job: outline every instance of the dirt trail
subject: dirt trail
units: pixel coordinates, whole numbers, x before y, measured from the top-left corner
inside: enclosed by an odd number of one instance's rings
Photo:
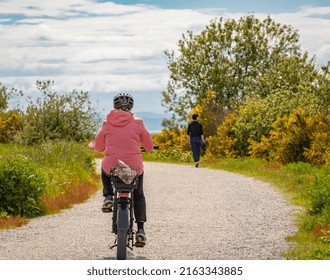
[[[186,259],[190,260],[205,259],[281,259],[281,253],[289,247],[284,238],[296,232],[292,219],[292,212],[299,210],[290,204],[268,184],[243,176],[223,171],[182,165],[155,163],[146,162],[144,184],[147,201],[147,210],[148,220],[146,224],[147,244],[144,248],[136,248],[128,253],[128,259],[167,259],[171,260]],[[111,214],[101,213],[100,208],[103,200],[101,190],[86,202],[75,206],[56,215],[46,216],[31,220],[28,225],[16,229],[0,231],[0,259],[71,259],[75,260],[88,259],[115,259],[116,249],[110,250],[109,246],[114,242],[114,237],[111,233]]]

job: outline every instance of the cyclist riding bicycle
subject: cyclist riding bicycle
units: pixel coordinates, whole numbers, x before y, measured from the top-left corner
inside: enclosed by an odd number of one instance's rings
[[[131,95],[124,93],[120,93],[114,97],[113,104],[114,109],[108,114],[96,136],[95,141],[89,143],[89,147],[98,151],[104,151],[104,156],[102,161],[101,176],[103,187],[103,195],[105,198],[102,207],[102,212],[108,212],[112,210],[114,192],[110,180],[110,170],[117,165],[119,160],[130,166],[137,167],[139,177],[138,186],[134,193],[134,210],[135,220],[137,224],[136,246],[144,247],[146,240],[144,226],[144,222],[146,222],[146,202],[143,187],[143,176],[144,172],[143,161],[140,145],[142,145],[145,150],[149,152],[153,150],[153,142],[150,134],[141,119],[135,117],[131,111],[135,102]]]

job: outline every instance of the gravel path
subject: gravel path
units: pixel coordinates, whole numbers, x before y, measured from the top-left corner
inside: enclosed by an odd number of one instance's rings
[[[147,199],[147,208],[148,220],[146,224],[147,244],[144,248],[136,248],[128,253],[128,259],[158,259],[169,260],[226,259],[231,260],[235,259],[248,260],[281,259],[281,253],[287,249],[289,245],[284,239],[296,231],[292,221],[292,213],[299,210],[290,204],[268,184],[243,176],[223,171],[189,166],[145,162],[145,192]],[[115,259],[116,249],[110,250],[108,246],[113,244],[114,236],[111,232],[111,214],[101,213],[100,208],[103,199],[100,191],[86,202],[75,206],[58,214],[46,216],[31,220],[28,225],[14,229],[0,231],[0,259],[38,259],[48,259],[52,260]]]

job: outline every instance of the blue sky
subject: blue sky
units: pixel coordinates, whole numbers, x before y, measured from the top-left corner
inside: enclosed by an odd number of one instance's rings
[[[154,5],[162,8],[169,9],[194,9],[217,8],[224,8],[231,12],[248,12],[246,13],[255,12],[270,13],[289,12],[293,12],[303,6],[329,6],[329,1],[325,0],[317,0],[313,1],[307,0],[258,0],[251,1],[247,0],[202,0],[147,0],[142,1],[128,0],[115,0],[114,2],[120,4],[132,5],[136,4],[141,3],[148,5]],[[99,0],[99,2],[108,2],[110,1],[104,0]]]
[[[166,88],[169,75],[164,50],[175,50],[177,42],[188,29],[198,33],[215,17],[236,18],[252,13],[261,19],[269,15],[276,21],[283,24],[289,24],[299,30],[301,47],[311,55],[315,55],[318,64],[325,64],[330,58],[330,1],[286,0],[269,1],[219,0],[146,1],[64,0],[51,1],[29,0],[0,0],[0,29],[1,43],[0,82],[8,87],[12,86],[32,95],[36,94],[35,84],[37,80],[55,80],[55,88],[62,93],[75,89],[89,91],[93,102],[98,101],[100,109],[107,111],[112,108],[112,98],[116,93],[125,91],[134,95],[136,102],[135,111],[162,112],[160,92]]]

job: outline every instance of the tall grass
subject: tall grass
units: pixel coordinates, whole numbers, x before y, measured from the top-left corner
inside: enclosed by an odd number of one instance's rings
[[[61,141],[59,142],[48,142],[40,145],[32,146],[27,146],[4,144],[0,145],[0,157],[5,157],[11,155],[17,156],[22,155],[28,158],[38,164],[46,180],[46,188],[42,199],[44,206],[45,213],[55,213],[76,203],[79,203],[89,198],[100,186],[99,181],[99,177],[95,175],[94,155],[86,148],[86,145],[70,142]],[[1,223],[5,226],[10,220],[19,219],[11,217],[0,217],[0,228]]]
[[[28,220],[19,216],[14,217],[2,216],[4,217],[0,217],[0,229],[6,229],[18,227],[25,225],[28,223]]]
[[[48,142],[26,150],[24,154],[40,165],[47,180],[46,194],[51,198],[55,198],[61,196],[71,188],[72,186],[89,180],[91,173],[95,170],[94,159],[91,153],[84,147],[82,145],[75,142]]]

